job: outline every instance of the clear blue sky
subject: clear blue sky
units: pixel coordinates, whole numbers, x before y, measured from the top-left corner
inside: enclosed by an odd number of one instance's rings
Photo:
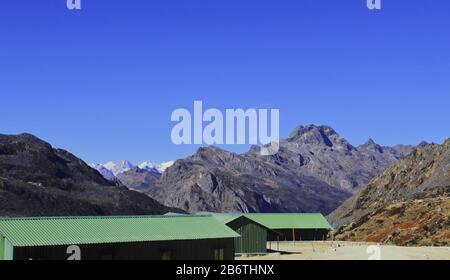
[[[158,162],[183,157],[195,152],[197,146],[174,146],[170,141],[171,111],[181,107],[192,108],[194,99],[203,100],[206,107],[229,108],[267,107],[280,109],[281,135],[286,136],[297,124],[329,124],[356,146],[371,137],[380,144],[391,145],[398,143],[415,144],[422,140],[441,142],[450,135],[450,0],[383,0],[383,10],[376,12],[368,10],[364,0],[151,0],[82,0],[83,11],[70,11],[65,8],[65,0],[3,0],[0,7],[0,133],[12,134],[24,132],[33,133],[57,147],[65,148],[89,162],[127,159],[137,162],[147,159]],[[244,151],[247,147],[228,147],[233,150]]]

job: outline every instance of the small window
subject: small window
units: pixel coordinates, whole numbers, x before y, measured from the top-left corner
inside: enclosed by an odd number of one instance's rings
[[[161,260],[173,260],[173,255],[172,251],[168,250],[164,251],[162,251],[161,254]]]
[[[214,251],[214,256],[215,260],[224,260],[224,252],[225,252],[224,248],[216,248]]]

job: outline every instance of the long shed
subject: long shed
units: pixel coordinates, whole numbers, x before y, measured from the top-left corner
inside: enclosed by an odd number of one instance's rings
[[[230,260],[234,259],[234,238],[240,236],[231,229],[211,216],[123,216],[121,217],[51,217],[29,218],[0,218],[0,260],[55,259],[67,259],[78,251],[80,259],[87,260],[110,259],[133,260],[153,260],[162,259],[185,260],[210,260],[219,259]]]
[[[245,216],[263,225],[272,230],[268,235],[268,241],[303,241],[322,240],[326,240],[329,232],[332,228],[331,226],[322,214],[318,213],[251,213],[249,214],[245,214]]]

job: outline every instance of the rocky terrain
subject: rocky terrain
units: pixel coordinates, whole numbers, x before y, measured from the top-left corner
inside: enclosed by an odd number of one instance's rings
[[[143,192],[151,188],[159,179],[164,171],[168,168],[173,165],[173,161],[164,162],[159,164],[155,164],[149,161],[146,161],[136,165],[126,160],[117,163],[111,162],[103,164],[90,164],[90,166],[100,172],[103,177],[109,180],[113,180],[118,181],[133,190]]]
[[[130,189],[142,192],[154,186],[161,176],[161,174],[158,170],[152,169],[142,169],[138,167],[134,167],[129,170],[122,173],[118,174],[116,178],[122,183]]]
[[[288,138],[280,142],[280,150],[275,156],[261,156],[258,147],[254,147],[247,153],[240,155],[214,147],[202,148],[194,155],[185,159],[176,161],[172,167],[168,168],[159,181],[146,192],[152,197],[164,204],[190,211],[215,211],[272,212],[318,212],[329,214],[354,192],[367,183],[385,168],[402,158],[414,148],[409,146],[383,147],[370,140],[365,144],[356,148],[329,127],[309,125],[296,128]]]
[[[168,208],[145,195],[129,190],[119,183],[107,180],[97,171],[90,167],[81,160],[65,150],[55,149],[49,144],[29,134],[13,135],[0,135],[0,216],[49,216],[72,215],[116,215],[161,214],[171,211],[177,211],[176,209]]]
[[[110,180],[114,180],[115,178],[115,176],[113,172],[109,169],[100,164],[91,164],[89,166],[97,170],[105,179]]]
[[[275,156],[267,157],[259,155],[259,148],[252,149],[248,154],[260,161],[268,161],[278,165],[285,165],[293,166],[303,174],[314,177],[334,187],[351,192],[355,192],[359,187],[364,185],[386,168],[407,155],[413,150],[414,146],[398,145],[394,147],[386,147],[378,145],[371,138],[364,144],[356,147],[352,146],[346,139],[342,137],[333,129],[327,126],[318,126],[311,125],[307,126],[299,126],[285,139],[280,142],[280,150]],[[420,145],[426,145],[424,142]]]
[[[419,147],[403,160],[398,162],[387,169],[368,184],[329,216],[333,224],[341,227],[336,233],[336,238],[344,240],[363,240],[387,243],[392,243],[398,245],[450,245],[450,139],[441,145],[434,144],[423,147]]]
[[[351,241],[363,241],[390,244],[401,246],[450,246],[450,200],[448,194],[445,196],[441,196],[410,200],[391,204],[378,210],[371,215],[365,216],[354,224],[347,228],[343,228],[336,233],[336,239]]]
[[[338,206],[350,193],[334,188],[327,184],[312,177],[295,174],[293,169],[269,163],[256,161],[246,155],[239,155],[213,147],[199,149],[196,154],[183,160],[178,161],[162,175],[161,180],[150,190],[149,194],[160,202],[182,208],[191,212],[202,211],[219,211],[230,212],[234,211],[251,212],[329,212]]]

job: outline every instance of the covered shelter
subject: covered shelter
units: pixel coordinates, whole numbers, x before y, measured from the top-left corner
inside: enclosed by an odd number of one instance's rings
[[[245,216],[263,225],[272,230],[268,235],[268,241],[311,241],[326,240],[332,227],[321,213],[316,213],[258,213],[252,213],[250,214],[245,214]]]
[[[116,259],[121,260],[157,260],[161,259],[172,260],[233,260],[235,255],[234,244],[234,238],[239,236],[236,232],[211,216],[185,216],[128,216],[106,217],[50,217],[28,218],[0,218],[0,260],[18,260],[41,259],[62,260],[70,258],[74,252],[79,251],[79,259],[86,260]]]

